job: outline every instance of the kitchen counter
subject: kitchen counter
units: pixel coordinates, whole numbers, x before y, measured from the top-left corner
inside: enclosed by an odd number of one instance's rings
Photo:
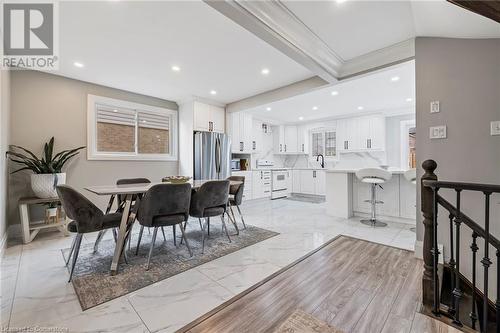
[[[326,172],[329,173],[352,173],[352,174],[356,173],[359,169],[326,169]],[[389,168],[387,171],[391,172],[393,175],[396,174],[404,174],[406,170],[399,169],[393,168]]]
[[[331,169],[326,171],[326,210],[328,215],[344,218],[349,218],[353,216],[367,217],[370,213],[371,209],[370,204],[364,201],[370,198],[370,184],[361,182],[354,173],[359,169]],[[387,170],[393,174],[392,178],[377,189],[377,200],[385,202],[377,206],[377,215],[382,219],[414,224],[416,216],[416,187],[404,177],[405,170],[394,168],[390,168]]]

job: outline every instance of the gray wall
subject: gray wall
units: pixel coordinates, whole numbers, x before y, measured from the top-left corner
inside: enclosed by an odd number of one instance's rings
[[[41,152],[43,143],[54,136],[57,151],[79,146],[86,145],[87,131],[87,95],[91,94],[177,110],[179,106],[174,102],[168,101],[58,76],[34,71],[13,71],[11,77],[11,143],[31,149],[37,153]],[[160,181],[165,175],[176,175],[178,170],[178,163],[174,161],[90,161],[86,159],[86,151],[82,151],[79,157],[74,159],[66,168],[67,176],[67,183],[81,190],[84,186],[110,184],[120,178],[133,177],[147,177],[154,181]],[[16,205],[17,199],[30,193],[29,173],[9,176],[9,224],[19,223],[19,218]],[[107,200],[84,192],[84,194],[104,208]]]
[[[10,114],[10,71],[6,70],[0,70],[0,246],[2,246],[5,240],[7,221],[7,186],[8,182],[7,161],[5,153],[8,149],[9,142]]]
[[[417,155],[419,178],[422,174],[421,165],[425,159],[433,159],[438,163],[437,174],[439,179],[443,180],[500,184],[500,136],[490,136],[490,121],[500,120],[500,39],[478,40],[431,38],[416,38],[416,49]],[[464,213],[482,224],[484,216],[484,202],[481,194],[464,193],[462,203]],[[492,197],[491,205],[492,223],[492,232],[500,238],[500,195]],[[446,218],[447,214],[441,211],[439,226],[440,241],[445,247],[445,257],[449,255],[447,232],[449,225]],[[468,250],[470,243],[470,230],[464,227],[462,248],[464,253],[462,268],[470,269]],[[440,140],[429,140],[429,126],[447,125],[447,138]],[[430,101],[440,100],[442,112],[434,114],[429,113]],[[423,225],[417,222],[417,238],[423,240]],[[442,194],[454,204],[455,194],[443,190]]]

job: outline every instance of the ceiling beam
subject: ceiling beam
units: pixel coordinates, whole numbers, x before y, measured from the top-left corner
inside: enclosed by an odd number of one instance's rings
[[[242,111],[257,107],[257,106],[269,104],[276,101],[288,98],[309,92],[319,88],[324,87],[330,83],[317,76],[293,83],[289,85],[272,90],[256,95],[231,103],[226,105],[226,112],[235,112]]]
[[[484,16],[493,20],[500,23],[500,1],[496,0],[446,0],[455,5],[456,5],[473,12],[482,16]]]
[[[336,83],[343,60],[332,50],[285,6],[279,1],[253,1],[231,0],[224,1],[216,0],[203,0],[210,6],[260,38],[326,81]]]

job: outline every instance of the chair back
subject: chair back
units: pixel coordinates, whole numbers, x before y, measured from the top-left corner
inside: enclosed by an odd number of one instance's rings
[[[243,176],[232,176],[228,177],[228,180],[233,181],[239,181],[243,183],[236,185],[230,185],[230,187],[229,194],[234,196],[234,200],[237,205],[240,205],[242,202],[244,187],[245,177]]]
[[[142,184],[148,184],[152,182],[149,179],[145,178],[127,178],[123,179],[119,179],[116,181],[116,185],[123,185]],[[118,195],[117,198],[118,205],[120,208],[123,204],[124,199],[122,195]]]
[[[219,180],[217,181],[209,181],[203,184],[198,190],[193,192],[191,200],[190,215],[197,217],[203,217],[205,209],[214,208],[221,208],[225,211],[228,200],[229,194],[229,190],[230,180]]]
[[[388,171],[380,168],[365,168],[357,171],[356,174],[357,178],[363,182],[368,183],[372,183],[377,184],[384,183],[392,178],[392,174]]]
[[[155,218],[157,217],[183,214],[186,221],[189,216],[190,203],[191,199],[191,184],[187,183],[181,184],[160,184],[152,186],[144,195],[140,201],[137,217],[141,224],[147,226],[152,226]]]
[[[58,185],[56,189],[60,200],[67,216],[77,224],[77,231],[80,233],[88,232],[101,229],[104,213],[99,208],[83,195],[68,185]]]
[[[414,168],[412,169],[410,169],[405,172],[404,171],[404,175],[405,179],[414,184],[416,184],[416,169]]]

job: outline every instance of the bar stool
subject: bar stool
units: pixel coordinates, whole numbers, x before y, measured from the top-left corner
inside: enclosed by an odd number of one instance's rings
[[[380,221],[376,219],[376,204],[380,204],[384,202],[376,200],[376,191],[377,187],[391,179],[392,175],[391,173],[383,169],[377,168],[364,168],[366,169],[361,169],[356,172],[356,177],[362,182],[371,184],[371,200],[365,200],[365,202],[369,202],[371,205],[371,219],[362,219],[361,223],[375,227],[384,227],[388,224]]]
[[[404,174],[405,179],[413,184],[416,184],[416,169],[414,168],[412,169],[407,170]],[[413,227],[409,229],[411,230],[409,231],[416,232],[416,227]]]

